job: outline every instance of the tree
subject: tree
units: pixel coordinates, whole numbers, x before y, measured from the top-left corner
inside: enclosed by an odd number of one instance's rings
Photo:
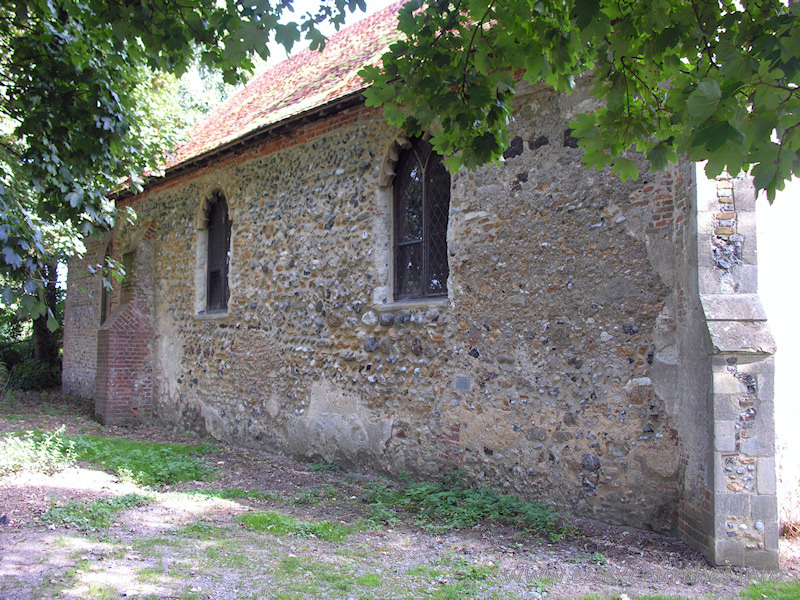
[[[313,48],[325,45],[318,27],[324,20],[340,26],[347,12],[366,8],[363,0],[323,0],[317,12],[301,15],[293,21],[285,19],[293,10],[291,0],[5,0],[0,7],[0,175],[0,283],[5,306],[17,305],[36,318],[48,312],[45,295],[46,267],[54,248],[46,246],[48,231],[57,231],[64,252],[75,251],[79,237],[112,226],[118,214],[107,194],[126,180],[133,190],[141,189],[142,173],[158,174],[175,138],[152,126],[153,110],[148,110],[148,95],[142,93],[142,83],[152,83],[159,73],[182,74],[198,56],[202,66],[222,71],[226,83],[238,82],[251,69],[254,55],[267,59],[269,38],[289,48],[304,36]]]
[[[366,92],[368,106],[382,106],[389,121],[415,134],[431,129],[433,147],[446,156],[449,168],[471,167],[498,159],[508,143],[509,103],[520,78],[531,84],[542,82],[560,91],[571,91],[577,78],[588,74],[593,80],[593,95],[602,101],[602,108],[580,115],[570,125],[584,150],[583,162],[598,169],[608,166],[623,179],[637,177],[637,166],[625,153],[632,149],[644,152],[653,169],[663,169],[681,153],[696,161],[707,160],[706,174],[713,178],[725,169],[734,173],[751,168],[757,188],[766,190],[770,200],[791,176],[800,173],[800,3],[789,6],[774,0],[412,0],[399,11],[399,29],[403,35],[383,57],[383,68],[366,68],[361,73],[373,86]]]

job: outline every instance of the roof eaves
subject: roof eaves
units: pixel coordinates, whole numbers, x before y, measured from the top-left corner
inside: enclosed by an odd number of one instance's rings
[[[254,143],[271,135],[280,134],[280,130],[304,124],[340,111],[363,102],[363,88],[314,107],[306,111],[292,115],[282,120],[264,125],[237,138],[186,160],[166,168],[163,175],[148,180],[143,186],[145,190],[155,185],[171,180],[185,172],[202,166],[213,158],[235,151],[239,147]],[[138,195],[128,188],[115,194],[117,199],[123,199]]]

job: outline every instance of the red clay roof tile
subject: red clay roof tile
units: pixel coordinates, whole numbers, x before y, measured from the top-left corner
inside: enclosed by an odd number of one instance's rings
[[[390,43],[397,38],[396,15],[403,2],[399,2],[343,29],[330,37],[323,52],[305,50],[278,64],[250,80],[244,88],[235,94],[191,130],[187,142],[180,146],[167,162],[167,168],[171,169],[263,128],[296,116],[363,89],[367,86],[357,73],[363,66],[377,64]]]

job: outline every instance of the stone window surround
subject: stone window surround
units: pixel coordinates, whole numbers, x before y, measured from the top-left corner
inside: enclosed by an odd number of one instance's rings
[[[373,309],[382,312],[406,309],[424,309],[432,307],[442,308],[448,306],[453,298],[448,277],[447,296],[428,298],[394,300],[394,187],[395,167],[403,151],[411,148],[410,138],[400,134],[388,144],[381,167],[376,195],[377,216],[374,220],[373,237],[375,241],[373,257],[374,256],[377,279],[372,298]],[[453,221],[452,217],[448,222],[448,241]],[[451,179],[451,207],[453,198],[452,177]],[[422,138],[427,141],[431,135],[425,134]]]
[[[202,199],[195,215],[196,233],[195,237],[194,316],[199,319],[217,319],[227,317],[230,303],[223,309],[210,311],[206,310],[207,300],[207,272],[208,250],[208,216],[210,205],[219,195],[225,198],[228,206],[228,215],[231,222],[231,198],[222,185],[209,185],[204,193],[200,195]],[[232,228],[229,252],[230,256],[228,278],[230,285],[230,265],[233,265],[234,257],[234,230],[232,222]]]

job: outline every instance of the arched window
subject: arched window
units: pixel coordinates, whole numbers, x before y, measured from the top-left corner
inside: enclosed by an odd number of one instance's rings
[[[226,199],[221,193],[217,193],[209,204],[207,219],[207,260],[206,311],[226,310],[229,296],[228,279],[228,274],[230,258],[231,222],[228,216],[228,211]]]
[[[394,294],[396,300],[441,297],[447,295],[447,280],[449,273],[447,253],[447,231],[450,196],[450,177],[439,156],[426,141],[418,139],[399,157],[394,182]]]

